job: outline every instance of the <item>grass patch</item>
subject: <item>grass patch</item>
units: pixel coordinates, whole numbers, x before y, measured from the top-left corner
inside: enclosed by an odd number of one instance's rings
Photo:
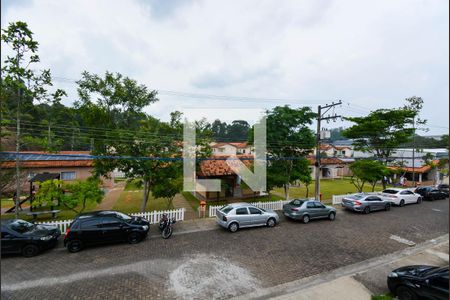
[[[143,190],[135,191],[123,191],[119,197],[119,198],[113,207],[114,210],[123,211],[121,212],[129,213],[140,212],[140,209],[143,197]],[[172,204],[168,209],[168,201],[163,198],[159,198],[155,199],[150,194],[145,211],[163,210],[174,209]]]
[[[391,294],[389,292],[388,294],[374,295],[372,295],[371,299],[374,300],[392,300],[396,298]]]
[[[336,195],[352,193],[356,193],[357,191],[356,187],[351,183],[350,179],[346,178],[344,179],[333,179],[335,180],[327,179],[323,179],[320,181],[321,185],[320,188],[322,195],[323,200],[332,200],[332,195]],[[289,193],[290,198],[306,198],[306,188],[303,186],[299,187],[291,187]],[[308,197],[314,197],[314,180],[309,187],[309,193]],[[280,195],[284,195],[284,188],[277,188],[272,191]],[[363,192],[371,192],[372,190],[369,185],[365,185]],[[382,185],[378,185],[375,187],[375,191],[382,191]]]
[[[0,203],[2,209],[3,208],[9,208],[14,206],[15,205],[14,201],[10,198],[3,198]]]
[[[195,210],[193,211],[198,211],[198,209],[200,205],[200,200],[195,197],[192,193],[188,192],[181,192],[182,195],[193,209]]]
[[[132,179],[127,181],[124,189],[125,191],[142,190],[142,180],[140,179]]]

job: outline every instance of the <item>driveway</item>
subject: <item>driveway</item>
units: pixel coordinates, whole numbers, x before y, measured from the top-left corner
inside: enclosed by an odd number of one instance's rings
[[[365,215],[339,210],[335,221],[322,220],[304,224],[288,220],[282,216],[280,225],[274,228],[257,228],[241,230],[233,234],[219,228],[214,230],[175,235],[167,241],[159,237],[148,239],[137,245],[120,244],[86,249],[80,253],[70,254],[60,248],[30,259],[15,256],[3,258],[1,266],[1,299],[61,299],[121,299],[125,297],[173,299],[223,299],[247,293],[262,287],[270,287],[366,260],[409,247],[407,243],[419,243],[448,233],[448,199],[401,207],[394,207],[388,212],[377,212]]]

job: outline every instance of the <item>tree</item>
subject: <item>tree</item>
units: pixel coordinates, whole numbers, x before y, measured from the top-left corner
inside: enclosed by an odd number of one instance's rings
[[[344,130],[343,135],[346,137],[354,140],[355,149],[358,150],[371,153],[385,165],[392,160],[390,157],[393,151],[402,144],[410,141],[415,130],[413,126],[417,122],[424,122],[417,118],[421,108],[421,98],[416,97],[412,100],[407,100],[407,106],[396,109],[382,109],[376,110],[363,117],[350,117],[345,119],[356,124]],[[386,182],[383,180],[383,186],[386,187]]]
[[[309,196],[309,185],[313,182],[310,171],[308,174],[304,174],[304,175],[300,177],[300,181],[304,183],[306,189],[305,198],[308,198]]]
[[[83,212],[86,207],[86,203],[100,203],[103,198],[104,192],[99,188],[100,183],[99,179],[91,177],[84,181],[77,181],[70,183],[64,185],[65,192],[61,199],[61,204],[67,208],[77,213]]]
[[[350,165],[350,169],[352,172],[351,181],[355,186],[357,188],[358,192],[362,192],[364,187],[365,183],[369,182],[372,187],[372,193],[374,190],[377,182],[383,179],[386,174],[387,176],[387,167],[377,161],[371,160],[359,160],[354,162]]]
[[[289,198],[289,187],[291,183],[300,179],[310,173],[309,166],[309,161],[304,158],[311,150],[314,147],[315,141],[313,132],[308,127],[312,122],[316,115],[307,107],[294,109],[287,106],[278,106],[266,112],[267,116],[266,122],[267,130],[267,154],[269,159],[267,169],[267,189],[269,191],[275,187],[284,187],[286,200]],[[253,142],[252,134],[251,132],[249,143]]]
[[[37,183],[38,189],[34,196],[33,203],[34,204],[45,206],[55,206],[59,204],[63,196],[63,191],[62,184],[63,186],[63,181],[55,179],[53,180],[47,180],[43,182]]]

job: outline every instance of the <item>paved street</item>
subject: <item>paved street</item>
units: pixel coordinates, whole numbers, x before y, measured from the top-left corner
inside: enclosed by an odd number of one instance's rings
[[[119,299],[126,297],[171,299],[175,298],[194,299],[226,298],[250,292],[254,289],[272,286],[310,276],[409,247],[402,240],[419,243],[448,233],[448,199],[402,207],[394,207],[388,212],[378,212],[365,215],[339,210],[335,222],[326,220],[314,221],[307,225],[281,218],[281,224],[274,228],[262,228],[246,229],[233,234],[221,229],[177,235],[166,241],[156,236],[137,245],[124,244],[90,248],[72,255],[60,248],[49,251],[35,258],[27,259],[16,256],[2,258],[1,271],[2,299]]]

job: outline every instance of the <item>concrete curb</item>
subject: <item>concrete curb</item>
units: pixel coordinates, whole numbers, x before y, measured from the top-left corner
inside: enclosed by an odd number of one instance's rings
[[[415,254],[440,244],[448,243],[449,239],[449,235],[447,234],[434,239],[430,240],[412,247],[400,250],[386,255],[373,258],[357,263],[339,268],[331,271],[304,278],[268,288],[258,290],[251,293],[231,298],[235,300],[258,299],[266,299],[298,292],[304,289],[328,282],[343,277],[352,276],[378,266],[387,264],[404,257]]]

